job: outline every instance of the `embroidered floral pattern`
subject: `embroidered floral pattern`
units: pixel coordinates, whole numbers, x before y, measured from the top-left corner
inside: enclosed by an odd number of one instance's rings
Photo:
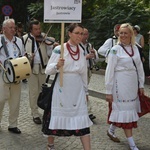
[[[90,128],[79,129],[73,130],[63,130],[57,129],[53,130],[49,129],[49,125],[51,116],[51,112],[49,111],[44,111],[43,119],[42,128],[42,132],[46,135],[62,136],[73,136],[71,135],[78,136],[83,136],[89,134],[90,134]]]
[[[109,51],[111,52],[109,53],[116,54],[117,54],[117,50],[113,49]]]
[[[117,102],[132,102],[136,100],[136,98],[134,99],[127,100],[123,99],[125,100],[119,99],[118,91],[118,87],[117,80],[116,81],[116,85],[115,83],[116,87],[116,92]]]
[[[54,53],[59,54],[61,53],[59,52],[61,52],[59,47],[56,47],[53,51]]]
[[[132,102],[136,100],[137,99],[127,100],[121,100],[117,99],[118,102]]]

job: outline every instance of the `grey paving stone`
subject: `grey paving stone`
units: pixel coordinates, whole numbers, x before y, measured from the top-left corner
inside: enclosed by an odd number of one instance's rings
[[[11,133],[7,131],[8,125],[8,104],[6,103],[3,115],[2,124],[2,128],[0,132],[0,150],[46,150],[47,143],[47,139],[42,135],[41,129],[41,125],[37,125],[33,123],[29,106],[28,93],[28,84],[22,83],[22,92],[20,110],[20,114],[19,118],[18,127],[21,129],[22,133],[21,135],[16,135]],[[91,103],[92,107],[92,111],[96,118],[94,121],[94,125],[91,128],[91,138],[92,150],[129,150],[129,148],[124,134],[122,130],[118,129],[116,132],[117,136],[120,138],[121,142],[119,143],[115,143],[109,139],[106,134],[109,125],[107,123],[107,116],[108,110],[107,103],[104,99],[105,97],[104,76],[99,74],[93,74],[89,86],[89,90],[94,93],[90,98]],[[141,117],[138,123],[139,127],[133,130],[134,136],[135,141],[140,150],[150,150],[150,123],[150,114],[148,114],[142,117]],[[56,150],[83,150],[82,145],[79,138],[73,137],[56,137],[55,142]],[[150,85],[145,85],[145,91],[147,95],[150,95]],[[41,118],[43,112],[40,108]]]

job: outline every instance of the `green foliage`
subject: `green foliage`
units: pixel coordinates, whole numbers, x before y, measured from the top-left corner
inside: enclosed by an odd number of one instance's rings
[[[133,25],[138,24],[141,28],[142,29],[141,32],[144,36],[146,41],[148,41],[148,37],[147,32],[149,31],[150,27],[150,10],[145,8],[143,5],[144,4],[139,3],[138,6],[135,2],[131,2],[121,1],[119,2],[117,2],[110,5],[104,9],[99,9],[94,17],[88,20],[89,24],[86,26],[89,28],[90,32],[91,41],[93,41],[93,42],[97,48],[104,43],[105,40],[113,35],[113,29],[114,25],[120,23],[120,24],[123,23],[127,22],[132,24]]]
[[[31,3],[31,4],[27,6],[28,13],[30,14],[31,18],[35,18],[39,20],[39,21],[43,21],[43,10],[44,12],[43,3],[41,2],[37,2],[39,3]]]
[[[150,29],[150,1],[148,0],[91,0],[82,0],[82,24],[89,29],[90,35],[90,41],[94,46],[97,49],[103,44],[105,40],[113,35],[113,28],[115,24],[127,22],[131,23],[133,25],[138,24],[141,28],[141,32],[144,36],[146,45],[144,51],[146,58],[147,59],[148,59],[148,35],[147,33]],[[20,0],[22,1],[14,0],[9,1],[3,0],[0,1],[0,5],[1,9],[4,5],[11,5],[13,9],[13,13],[10,17],[15,19],[17,23],[18,21],[21,22],[26,26],[26,22],[31,18],[35,18],[42,22],[43,22],[44,2],[43,0]],[[49,34],[50,35],[54,37],[58,40],[60,41],[60,24],[53,24],[53,26]],[[47,32],[49,27],[51,24],[42,23],[42,28],[43,32]],[[2,24],[4,17],[4,16],[0,14],[0,20]],[[144,64],[148,69],[147,64],[148,64],[147,60]],[[102,63],[103,66],[105,66],[105,63]],[[69,24],[65,24],[66,26]]]
[[[135,1],[119,1],[115,3],[111,3],[111,5],[108,5],[106,8],[97,10],[96,14],[93,18],[86,20],[89,23],[85,24],[88,29],[89,29],[90,33],[90,42],[94,44],[95,48],[98,49],[104,42],[107,39],[113,35],[113,29],[114,25],[119,23],[120,24],[127,22],[131,24],[131,25],[135,25],[138,24],[141,28],[141,34],[143,34],[145,39],[145,46],[144,50],[145,58],[144,67],[146,75],[150,74],[149,73],[148,60],[149,53],[148,44],[148,34],[147,34],[150,29],[150,8],[145,6],[141,0],[139,3],[135,3]],[[105,68],[107,63],[103,62],[99,64],[102,68]]]

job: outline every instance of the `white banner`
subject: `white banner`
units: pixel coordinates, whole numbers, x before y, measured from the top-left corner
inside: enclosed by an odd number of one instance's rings
[[[44,22],[47,23],[62,23],[62,22],[66,23],[70,23],[74,22],[79,23],[81,22],[82,8],[82,0],[44,0]]]

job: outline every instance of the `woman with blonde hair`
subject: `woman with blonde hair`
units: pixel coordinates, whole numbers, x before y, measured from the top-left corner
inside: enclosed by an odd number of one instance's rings
[[[120,141],[115,135],[115,129],[118,127],[123,129],[131,150],[139,150],[136,145],[133,138],[132,130],[133,128],[137,128],[137,122],[139,118],[138,114],[141,110],[140,107],[140,103],[139,99],[138,92],[142,95],[144,92],[144,76],[145,78],[143,67],[138,49],[135,44],[135,39],[134,32],[132,26],[128,23],[126,23],[121,25],[119,29],[119,33],[118,44],[113,47],[112,48],[108,56],[108,62],[106,70],[105,78],[106,92],[106,100],[111,103],[110,111],[109,109],[108,122],[111,124],[109,130],[108,128],[107,134],[110,138],[112,140],[115,142],[120,142]]]

